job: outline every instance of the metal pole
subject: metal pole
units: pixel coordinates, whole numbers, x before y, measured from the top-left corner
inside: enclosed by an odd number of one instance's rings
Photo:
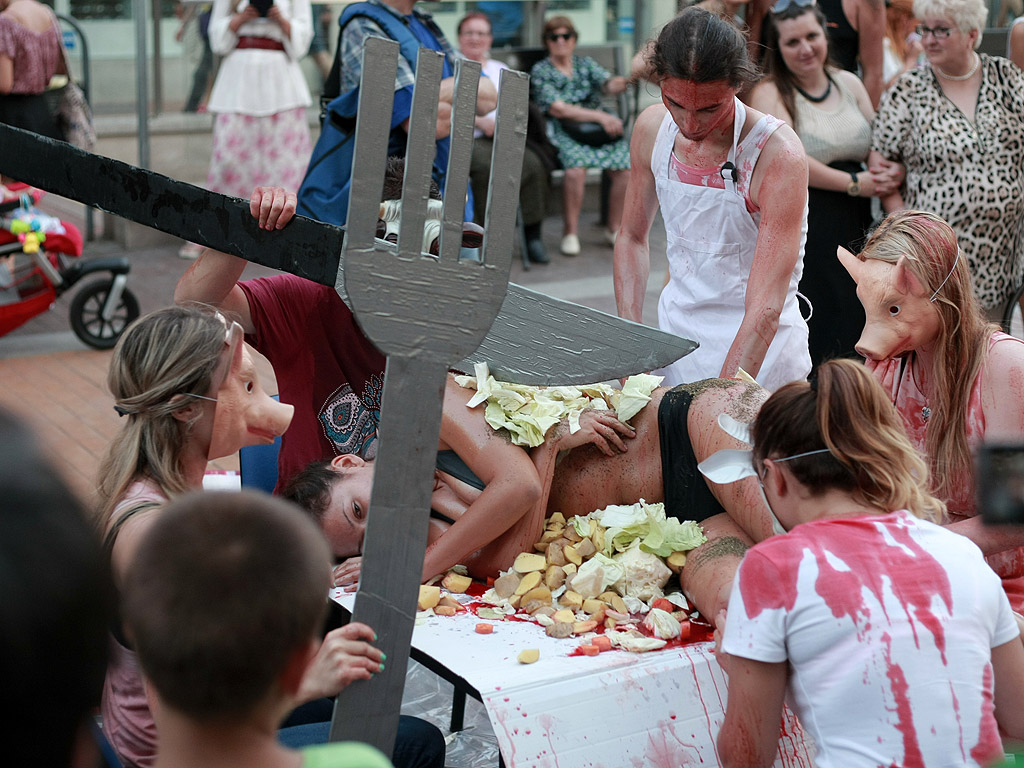
[[[135,21],[136,43],[136,81],[138,160],[139,167],[148,169],[150,165],[150,149],[148,115],[149,106],[147,52],[147,29],[146,25],[147,9],[147,0],[133,0]]]
[[[163,90],[162,45],[160,31],[160,27],[162,19],[160,0],[152,0],[151,12],[152,20],[153,49],[153,114],[158,115],[163,112]]]

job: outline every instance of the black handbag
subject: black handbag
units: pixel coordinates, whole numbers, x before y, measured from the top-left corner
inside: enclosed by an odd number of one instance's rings
[[[601,147],[619,140],[622,136],[612,136],[605,129],[601,123],[594,121],[580,121],[568,119],[559,119],[563,131],[572,139],[578,143],[593,147]]]

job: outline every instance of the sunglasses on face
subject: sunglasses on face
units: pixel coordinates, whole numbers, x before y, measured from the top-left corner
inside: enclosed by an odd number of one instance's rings
[[[918,25],[915,29],[916,33],[923,39],[927,34],[931,34],[936,40],[947,39],[951,34],[953,30],[948,27],[940,27],[932,28],[922,25]]]
[[[550,33],[546,35],[546,39],[551,42],[563,41],[567,41],[575,37],[575,33],[566,32],[561,33]]]
[[[772,6],[771,10],[773,14],[780,14],[788,10],[791,6],[795,6],[799,8],[808,8],[812,7],[816,4],[815,0],[779,0]]]

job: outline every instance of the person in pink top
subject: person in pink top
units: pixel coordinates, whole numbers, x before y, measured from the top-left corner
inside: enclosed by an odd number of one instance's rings
[[[815,765],[853,768],[881,766],[990,765],[1004,756],[999,731],[1016,740],[1024,736],[1024,648],[1006,596],[976,545],[937,523],[945,505],[928,492],[928,468],[906,436],[887,395],[862,365],[850,360],[830,360],[819,367],[816,380],[788,384],[767,400],[754,421],[752,462],[770,507],[786,532],[748,549],[733,583],[718,656],[729,677],[728,705],[717,743],[722,766],[764,766],[772,764],[778,747],[780,717],[786,693],[817,748]]]
[[[47,6],[35,0],[0,0],[0,122],[53,138],[62,139],[55,119],[43,94],[53,75],[64,71],[62,43],[54,14]]]
[[[858,283],[858,295],[865,308],[866,326],[856,347],[897,408],[913,445],[929,458],[933,493],[948,505],[943,523],[976,543],[1002,578],[1013,608],[1019,615],[1024,609],[1024,535],[1016,527],[985,527],[978,517],[973,453],[984,442],[1021,443],[1024,439],[1024,342],[1002,333],[996,325],[987,322],[973,291],[968,265],[952,228],[936,215],[919,211],[901,211],[890,216],[877,228],[858,257],[842,252],[839,257]]]

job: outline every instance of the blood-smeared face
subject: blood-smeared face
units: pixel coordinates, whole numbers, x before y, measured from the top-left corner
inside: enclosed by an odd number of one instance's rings
[[[735,112],[734,98],[738,91],[725,80],[702,83],[676,78],[668,77],[661,82],[662,100],[685,139],[698,142],[715,133],[731,131]]]

